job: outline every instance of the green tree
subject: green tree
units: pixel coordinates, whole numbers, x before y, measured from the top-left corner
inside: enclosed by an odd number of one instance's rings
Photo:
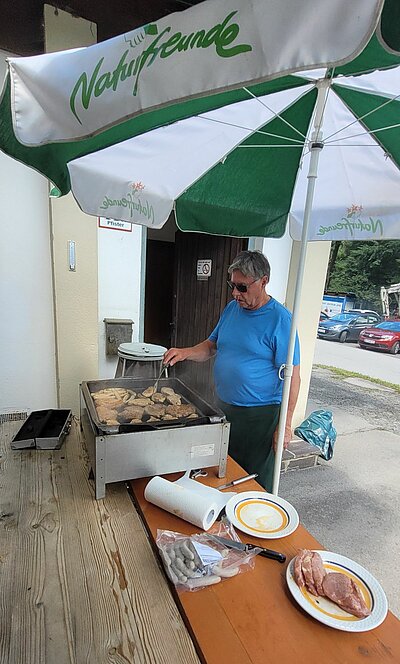
[[[381,310],[380,293],[381,286],[388,286],[393,283],[400,283],[400,240],[386,240],[384,241],[343,241],[338,248],[337,243],[333,243],[331,251],[330,270],[327,276],[327,283],[330,291],[354,292],[359,299],[367,300],[379,311]]]

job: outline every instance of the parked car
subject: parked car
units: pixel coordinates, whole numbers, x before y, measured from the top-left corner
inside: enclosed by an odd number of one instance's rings
[[[317,334],[319,338],[331,340],[337,340],[341,342],[350,341],[357,341],[362,330],[371,326],[379,323],[381,319],[379,315],[375,313],[361,314],[352,311],[339,314],[319,323]]]
[[[375,349],[384,350],[394,354],[400,353],[400,321],[384,321],[373,327],[369,327],[361,331],[359,338],[359,347],[366,349]]]
[[[380,314],[373,310],[363,309],[352,309],[347,312],[349,313],[368,314],[373,314],[379,318],[381,320],[382,320],[382,316]]]
[[[328,313],[327,315],[326,313],[321,311],[320,314],[319,321],[321,321],[329,319]]]

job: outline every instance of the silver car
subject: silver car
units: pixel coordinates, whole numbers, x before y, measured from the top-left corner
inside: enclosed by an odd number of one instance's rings
[[[346,341],[357,341],[360,333],[364,329],[380,322],[382,317],[375,313],[366,313],[360,314],[356,312],[345,312],[334,316],[329,319],[319,323],[317,335],[320,338],[339,341],[342,343]]]

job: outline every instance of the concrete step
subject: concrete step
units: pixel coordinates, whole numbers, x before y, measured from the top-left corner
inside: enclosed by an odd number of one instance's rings
[[[308,468],[316,466],[318,461],[320,450],[315,446],[305,441],[297,436],[294,436],[288,447],[283,453],[281,467],[281,472],[284,472]]]

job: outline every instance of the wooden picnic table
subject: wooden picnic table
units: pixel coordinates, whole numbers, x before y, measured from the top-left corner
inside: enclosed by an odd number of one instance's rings
[[[241,539],[283,552],[288,557],[285,565],[258,555],[253,569],[217,584],[194,592],[175,593],[177,604],[195,644],[200,659],[208,664],[344,664],[400,662],[400,622],[390,611],[381,626],[367,632],[355,633],[340,631],[324,625],[307,614],[292,597],[286,584],[286,566],[300,548],[323,549],[320,543],[300,524],[293,534],[273,541],[273,546],[266,541],[242,534]],[[200,531],[196,527],[146,501],[143,496],[149,478],[132,481],[131,485],[136,502],[154,547],[158,529],[183,533],[189,535]],[[246,474],[235,462],[229,458],[226,482]],[[197,480],[214,487],[222,483],[213,469],[208,469],[208,476]],[[252,480],[233,489],[237,491],[261,490],[256,481]],[[171,480],[178,479],[180,474],[166,476]]]

